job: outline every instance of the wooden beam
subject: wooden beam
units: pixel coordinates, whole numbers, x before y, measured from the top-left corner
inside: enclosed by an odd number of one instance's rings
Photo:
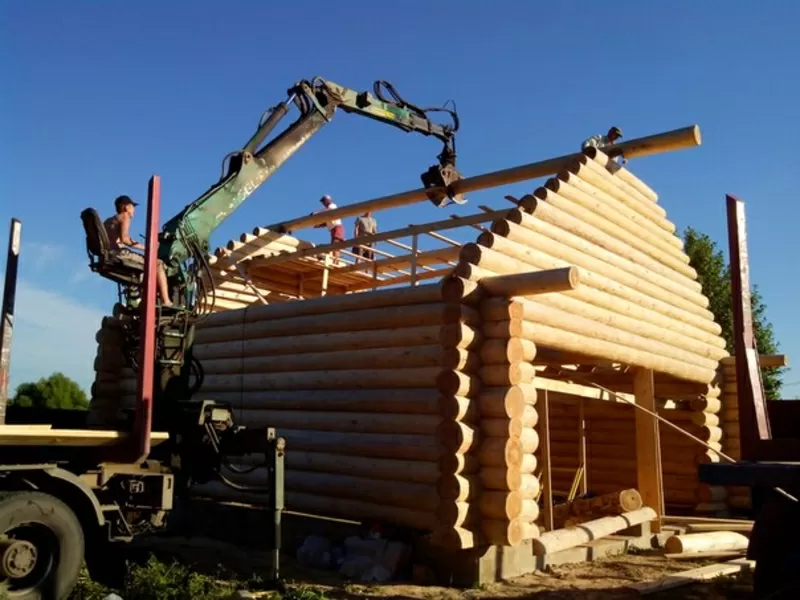
[[[331,220],[354,216],[370,211],[377,211],[417,203],[428,199],[428,193],[445,192],[444,188],[429,190],[421,188],[343,206],[339,208],[301,217],[267,226],[266,229],[284,233],[311,227]],[[551,175],[560,171],[584,154],[578,152],[554,158],[462,179],[453,183],[450,187],[451,194],[463,194],[474,191],[500,186]],[[701,139],[699,127],[695,125],[620,143],[608,150],[609,155],[623,154],[629,159],[701,145]]]
[[[756,445],[761,441],[772,439],[770,424],[766,408],[764,391],[758,360],[758,355],[753,327],[753,320],[750,293],[749,262],[747,244],[744,203],[731,195],[726,195],[726,201],[729,247],[734,334],[733,344],[735,349],[741,453],[742,460],[753,459]]]
[[[376,289],[383,287],[411,282],[411,275],[404,275],[399,277],[394,277],[382,280],[378,280],[376,285],[372,282],[353,285],[346,288],[349,293],[371,288]],[[446,268],[419,274],[417,274],[417,282],[435,278],[443,278],[451,274],[453,270],[452,268]]]
[[[540,453],[542,470],[540,486],[544,495],[543,512],[543,524],[546,531],[551,531],[555,530],[554,523],[553,492],[552,485],[552,471],[550,445],[549,424],[550,417],[549,410],[549,392],[545,389],[539,397],[537,408],[540,414],[539,434],[540,438]]]
[[[380,242],[393,238],[410,236],[415,234],[423,234],[433,231],[452,229],[477,223],[487,222],[505,218],[510,210],[502,210],[489,213],[481,213],[468,216],[421,224],[377,234],[363,236],[349,240],[300,250],[296,252],[278,254],[267,257],[257,257],[252,259],[252,263],[260,267],[323,254],[336,250],[340,250],[355,245]]]
[[[759,367],[764,368],[785,367],[789,366],[789,360],[787,355],[780,354],[776,355],[759,355]],[[727,366],[736,366],[736,356],[728,356],[721,359],[720,363]]]
[[[460,249],[456,248],[443,248],[415,254],[401,255],[395,256],[391,258],[382,259],[360,263],[332,271],[333,274],[341,274],[356,271],[371,271],[370,262],[372,263],[379,272],[385,270],[396,271],[399,269],[387,269],[388,267],[400,265],[402,266],[411,265],[416,261],[418,265],[428,262],[433,264],[446,262],[451,259],[458,257]],[[409,275],[412,273],[403,273]]]
[[[669,575],[654,581],[648,581],[631,584],[627,587],[637,591],[642,595],[649,594],[702,581],[711,580],[723,575],[729,575],[739,572],[744,569],[748,570],[755,568],[755,562],[747,559],[736,559],[725,563],[709,565]]]
[[[435,232],[426,232],[426,236],[427,235],[452,246],[459,247],[462,245],[458,242]]]
[[[656,418],[638,409],[635,413],[636,441],[637,480],[637,488],[641,495],[645,505],[651,507],[656,512],[658,519],[651,525],[654,532],[658,533],[661,529],[661,517],[665,514],[659,432],[659,425]],[[656,412],[654,376],[652,369],[637,369],[634,378],[634,394],[636,404],[652,412]]]

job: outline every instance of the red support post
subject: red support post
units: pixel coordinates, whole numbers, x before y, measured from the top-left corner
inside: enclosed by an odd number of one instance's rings
[[[736,363],[738,405],[740,418],[741,460],[753,460],[759,452],[760,442],[772,439],[763,386],[753,325],[750,291],[749,264],[744,203],[733,196],[726,195],[727,218],[731,277],[731,294],[733,314],[734,344]]]
[[[140,310],[140,341],[139,365],[137,385],[137,402],[134,427],[134,439],[136,443],[136,462],[144,461],[150,453],[150,441],[152,422],[155,370],[155,359],[157,324],[156,318],[158,242],[160,202],[160,177],[154,174],[149,181],[148,190],[147,216],[145,250],[145,267]]]
[[[2,308],[0,312],[0,424],[4,424],[8,399],[8,392],[10,373],[10,360],[14,321],[16,288],[22,223],[18,219],[12,218],[9,238],[8,251],[5,273],[5,280],[2,304]]]

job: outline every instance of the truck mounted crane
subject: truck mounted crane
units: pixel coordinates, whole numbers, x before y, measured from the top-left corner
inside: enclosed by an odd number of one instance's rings
[[[59,410],[31,411],[9,406],[6,425],[0,424],[0,586],[10,599],[65,599],[75,584],[84,555],[92,577],[104,581],[113,572],[115,549],[141,532],[163,529],[176,503],[186,499],[191,484],[216,480],[241,491],[261,493],[274,515],[270,539],[272,579],[278,578],[285,442],[273,428],[246,428],[235,426],[232,407],[209,399],[194,402],[193,395],[202,386],[202,366],[191,355],[194,327],[207,313],[205,281],[212,281],[207,257],[212,233],[270,176],[334,115],[337,108],[441,140],[444,146],[437,163],[420,176],[429,198],[436,206],[465,201],[459,195],[440,192],[461,177],[455,167],[455,134],[459,125],[456,111],[448,108],[421,108],[404,101],[389,82],[376,81],[373,93],[357,92],[317,77],[290,87],[287,100],[264,112],[255,133],[240,150],[225,156],[221,179],[159,229],[160,180],[154,176],[149,184],[145,265],[127,262],[114,251],[96,209],[88,208],[81,213],[91,270],[119,285],[119,300],[113,312],[123,324],[126,362],[138,373],[137,400],[128,423],[115,423],[115,431],[96,437],[104,443],[58,444],[59,435],[86,429],[85,416]],[[13,222],[6,277],[3,325],[9,324],[0,352],[6,363],[10,352],[10,330],[19,251],[19,222]],[[263,487],[241,487],[224,476],[224,469],[237,472],[230,458],[250,454],[262,454],[266,475]],[[157,261],[164,263],[174,307],[159,306],[155,297]],[[264,143],[293,102],[301,114],[283,133]],[[453,124],[441,125],[428,120],[427,113],[442,110],[451,116]],[[21,442],[20,428],[24,428],[41,442]],[[154,430],[169,434],[155,439]],[[2,374],[7,374],[9,364],[2,364]]]

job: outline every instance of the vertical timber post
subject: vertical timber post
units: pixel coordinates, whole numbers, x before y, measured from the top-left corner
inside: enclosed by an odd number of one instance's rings
[[[663,487],[663,480],[658,419],[640,410],[635,410],[636,446],[637,478],[638,488],[643,500],[644,505],[651,507],[656,513],[658,518],[651,526],[653,532],[657,533],[661,531],[661,519],[665,513]],[[656,414],[657,408],[655,400],[654,374],[652,369],[637,368],[634,375],[634,394],[636,404]]]
[[[418,234],[414,233],[412,237],[411,260],[411,286],[415,286],[417,285],[418,253]]]
[[[737,389],[741,448],[740,455],[742,460],[753,460],[759,441],[771,439],[771,431],[765,399],[753,326],[750,290],[749,264],[744,203],[734,196],[726,195],[726,201],[730,264],[734,338],[733,342],[736,360]]]
[[[11,221],[2,305],[2,311],[0,315],[0,424],[5,424],[7,403],[9,399],[10,360],[14,321],[16,289],[22,224],[20,220],[12,218]]]
[[[540,483],[543,495],[543,523],[546,531],[554,531],[553,493],[552,486],[552,468],[551,463],[549,419],[549,395],[547,390],[541,390],[541,394],[539,398],[539,406],[536,407],[540,412],[540,443],[542,463],[542,480]]]

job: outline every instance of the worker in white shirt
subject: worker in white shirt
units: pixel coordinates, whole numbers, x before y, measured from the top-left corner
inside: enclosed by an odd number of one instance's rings
[[[593,147],[599,150],[604,150],[610,146],[613,146],[617,140],[622,139],[622,130],[618,127],[613,127],[604,135],[595,135],[585,140],[581,146],[581,150]],[[628,162],[623,156],[622,158],[622,164]]]
[[[324,223],[314,226],[317,228],[326,227],[329,229],[331,237],[331,243],[334,243],[344,241],[345,237],[345,231],[341,219],[332,219]],[[329,195],[324,195],[320,200],[324,207],[324,210],[333,210],[337,208],[337,206]],[[334,257],[338,258],[339,254],[338,250],[332,252]]]

